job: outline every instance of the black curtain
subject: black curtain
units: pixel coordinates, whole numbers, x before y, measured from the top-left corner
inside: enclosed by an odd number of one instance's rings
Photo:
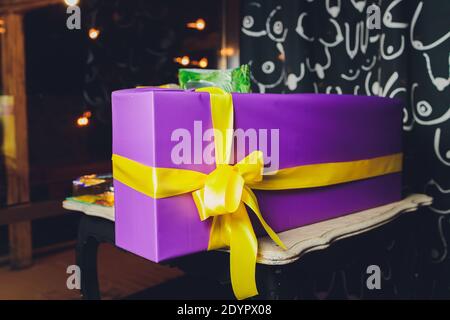
[[[241,62],[250,64],[254,92],[279,93],[308,92],[365,95],[376,95],[401,99],[404,103],[404,117],[403,121],[405,157],[404,184],[405,194],[413,192],[425,193],[434,197],[434,204],[421,215],[421,232],[415,234],[415,239],[423,244],[421,259],[427,262],[413,271],[415,278],[421,277],[423,286],[427,287],[429,295],[450,297],[448,286],[450,275],[448,248],[450,237],[450,20],[450,1],[446,0],[366,0],[242,0],[241,5]],[[376,13],[379,7],[380,28],[368,28],[367,19],[376,24]],[[425,291],[417,289],[423,296]]]

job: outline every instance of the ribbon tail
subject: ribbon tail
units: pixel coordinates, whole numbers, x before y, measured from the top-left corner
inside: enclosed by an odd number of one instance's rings
[[[230,240],[230,268],[231,280],[233,291],[237,299],[245,299],[254,296],[258,294],[255,277],[257,250],[258,248],[256,234],[255,236],[246,208],[242,202],[237,211],[231,214],[231,218],[229,221],[231,229]]]
[[[201,221],[203,221],[210,217],[205,206],[204,205],[204,200],[203,202],[204,194],[204,190],[203,188],[192,192],[192,196],[195,204],[197,208],[198,213]]]
[[[287,250],[287,247],[285,245],[278,236],[273,230],[267,223],[264,219],[260,211],[256,196],[252,190],[249,187],[245,186],[244,189],[242,196],[242,201],[251,208],[259,220],[261,224],[271,239],[279,246],[285,250]]]
[[[208,250],[213,250],[222,248],[226,247],[230,247],[231,226],[230,219],[230,215],[224,215],[220,216],[216,216],[212,217],[212,221],[209,240],[208,246]]]
[[[208,251],[225,247],[229,247],[230,255],[230,270],[232,289],[237,299],[244,299],[254,296],[258,294],[255,277],[257,250],[257,239],[247,212],[245,205],[241,203],[238,210],[228,215],[214,216],[212,222],[208,247]]]

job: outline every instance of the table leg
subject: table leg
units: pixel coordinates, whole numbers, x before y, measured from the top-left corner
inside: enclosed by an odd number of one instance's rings
[[[90,233],[87,225],[89,222],[85,217],[81,217],[78,233],[78,239],[76,249],[76,262],[80,269],[81,273],[81,298],[88,300],[96,300],[100,299],[100,294],[97,273],[97,252],[99,241]]]
[[[296,299],[296,295],[294,291],[294,287],[292,284],[292,276],[296,274],[292,272],[292,266],[290,265],[273,266],[269,265],[257,265],[257,275],[258,287],[260,290],[260,294],[255,299],[275,300]]]

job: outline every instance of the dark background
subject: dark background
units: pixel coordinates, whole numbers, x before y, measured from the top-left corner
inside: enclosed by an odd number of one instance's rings
[[[33,11],[26,15],[25,21],[27,70],[27,92],[29,99],[30,164],[32,168],[67,165],[109,160],[111,153],[111,124],[110,97],[113,90],[143,85],[157,85],[167,83],[177,83],[178,64],[173,61],[175,57],[187,54],[194,58],[207,57],[211,66],[216,66],[216,52],[219,38],[218,5],[208,5],[206,1],[197,1],[195,6],[184,1],[82,1],[82,30],[69,30],[66,26],[66,7],[61,5]],[[92,111],[93,118],[89,126],[79,129],[74,122],[86,110]],[[202,32],[185,28],[187,23],[200,17],[207,21],[207,29]],[[88,38],[87,33],[90,27],[96,27],[101,33],[95,41]],[[37,200],[44,196],[33,190],[32,199]]]

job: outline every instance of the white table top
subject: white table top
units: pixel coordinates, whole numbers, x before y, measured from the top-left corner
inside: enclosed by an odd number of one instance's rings
[[[280,248],[268,237],[262,237],[258,239],[258,263],[273,265],[282,265],[291,263],[297,260],[305,253],[326,248],[335,241],[365,232],[385,224],[399,216],[405,213],[416,211],[420,206],[429,206],[432,202],[432,198],[426,195],[420,194],[414,194],[409,196],[401,201],[336,218],[305,226],[279,233],[281,239],[289,250],[284,250]],[[84,212],[85,214],[104,218],[114,222],[114,208],[95,205],[85,204],[68,199],[63,202],[63,207],[68,210]]]
[[[72,211],[76,211],[84,213],[84,214],[99,217],[104,218],[111,221],[114,221],[114,207],[109,207],[93,204],[83,203],[78,201],[72,200],[70,198],[63,201],[62,206],[66,209]]]
[[[420,206],[429,206],[432,202],[432,198],[426,195],[420,194],[414,194],[409,196],[401,201],[336,218],[305,226],[279,233],[279,236],[289,250],[282,250],[268,237],[259,238],[258,262],[263,264],[276,265],[288,264],[297,260],[305,253],[326,248],[335,241],[363,233],[383,225],[393,220],[403,214],[416,211]]]

